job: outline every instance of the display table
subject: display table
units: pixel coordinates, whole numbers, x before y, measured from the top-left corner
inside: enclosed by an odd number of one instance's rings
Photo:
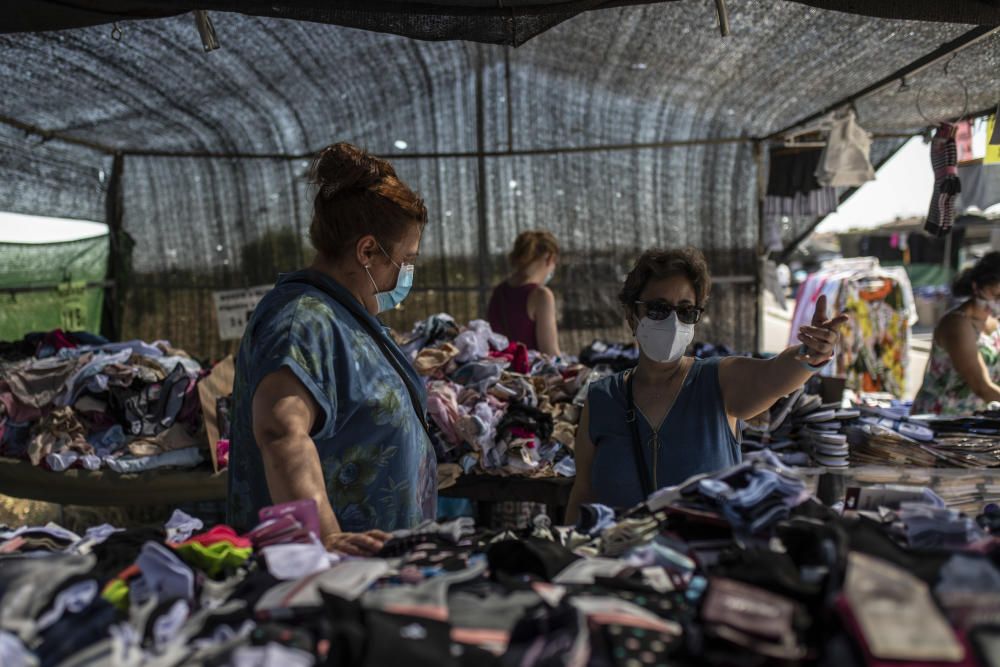
[[[226,472],[215,474],[209,469],[178,470],[174,469],[155,470],[138,474],[122,474],[106,469],[96,471],[73,469],[57,473],[35,466],[25,460],[0,457],[0,493],[15,497],[67,505],[105,506],[152,505],[174,505],[193,502],[224,500],[226,496]]]
[[[947,506],[973,516],[981,512],[985,505],[992,502],[1000,502],[1000,468],[963,469],[959,468],[928,468],[873,465],[824,470],[816,495],[824,502],[830,504],[843,500],[847,489],[853,487],[868,487],[880,484],[928,487],[943,499]]]
[[[505,477],[486,475],[463,475],[450,487],[439,490],[439,496],[465,498],[482,504],[509,501],[535,502],[545,504],[549,515],[554,523],[562,524],[574,479],[561,477],[544,478]],[[481,507],[479,516],[483,516],[482,512],[488,513],[487,507]]]

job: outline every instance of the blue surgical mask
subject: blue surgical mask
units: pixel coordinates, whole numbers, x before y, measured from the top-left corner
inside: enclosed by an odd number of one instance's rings
[[[548,273],[544,281],[543,285],[548,285],[552,280],[554,276],[555,271],[554,269]]]
[[[413,284],[414,265],[405,263],[397,265],[388,253],[379,245],[380,249],[394,266],[399,269],[396,284],[392,290],[383,292],[377,290],[379,289],[366,265],[365,269],[376,291],[375,295],[377,303],[377,313],[382,313],[396,308],[407,296]]]

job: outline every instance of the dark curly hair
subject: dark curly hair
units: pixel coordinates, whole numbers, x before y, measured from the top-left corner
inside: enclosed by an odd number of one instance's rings
[[[629,274],[619,295],[619,301],[627,312],[633,312],[635,303],[650,280],[666,278],[676,275],[685,276],[692,284],[696,297],[696,305],[704,307],[708,300],[711,287],[711,279],[708,265],[702,253],[691,246],[671,249],[649,249],[642,254]]]
[[[993,251],[987,254],[973,266],[962,271],[954,280],[952,286],[952,294],[957,297],[970,297],[974,295],[976,289],[1000,283],[1000,252]]]

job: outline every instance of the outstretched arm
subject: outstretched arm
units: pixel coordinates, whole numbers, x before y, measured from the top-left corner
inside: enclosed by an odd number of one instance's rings
[[[774,358],[765,360],[736,357],[724,359],[719,366],[720,382],[727,413],[731,418],[748,419],[757,415],[771,407],[774,402],[802,385],[833,356],[835,346],[839,338],[838,328],[848,319],[844,314],[827,319],[825,296],[819,296],[811,325],[801,326],[798,337],[803,346],[790,347]]]

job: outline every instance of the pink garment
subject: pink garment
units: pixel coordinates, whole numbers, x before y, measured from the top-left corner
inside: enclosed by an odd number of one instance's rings
[[[32,422],[41,419],[44,414],[42,409],[27,405],[21,402],[11,391],[7,382],[0,380],[0,404],[4,409],[9,419],[13,422],[19,423]]]
[[[228,467],[228,463],[230,447],[230,443],[228,439],[221,439],[216,444],[216,453],[218,465],[220,470]]]
[[[957,151],[957,159],[959,163],[969,161],[974,159],[973,143],[973,129],[971,120],[957,122],[955,139]]]
[[[457,428],[458,421],[464,416],[465,412],[458,404],[456,386],[449,382],[443,381],[433,381],[428,387],[427,410],[433,420],[441,430],[446,441],[454,446],[462,443],[462,437]]]
[[[183,546],[184,544],[197,543],[207,547],[220,542],[227,542],[238,548],[250,548],[252,544],[250,539],[238,535],[234,529],[227,525],[220,524],[215,526],[208,531],[191,537],[190,539],[177,546]]]

